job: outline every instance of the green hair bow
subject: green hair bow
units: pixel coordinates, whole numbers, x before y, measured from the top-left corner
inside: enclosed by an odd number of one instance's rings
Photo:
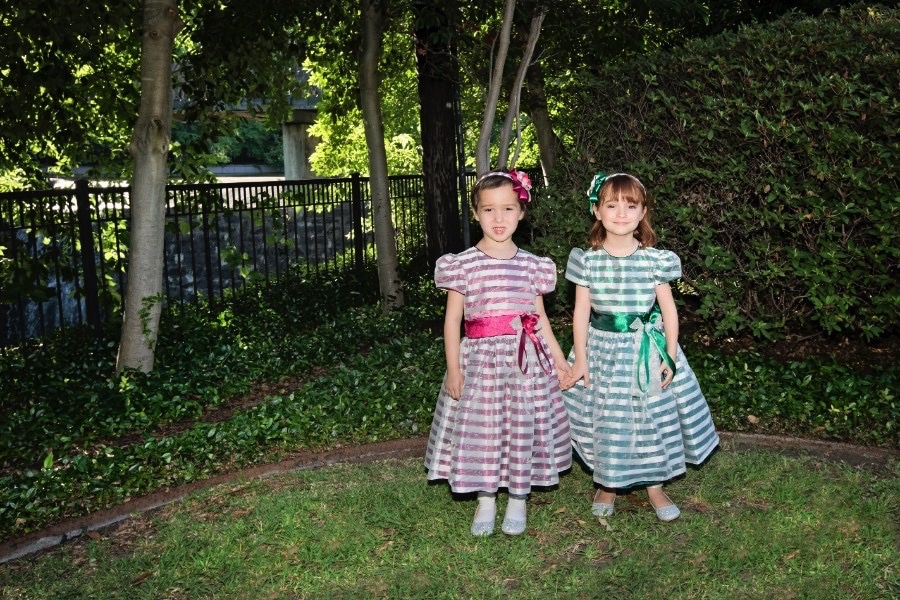
[[[608,176],[602,172],[598,172],[593,178],[587,191],[587,193],[589,200],[589,212],[593,213],[594,204],[598,203],[600,189]]]

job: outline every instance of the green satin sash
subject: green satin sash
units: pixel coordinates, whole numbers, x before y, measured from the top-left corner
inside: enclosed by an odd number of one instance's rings
[[[590,323],[593,328],[604,331],[627,333],[634,332],[641,335],[637,365],[637,372],[638,386],[641,392],[646,392],[651,373],[655,372],[652,368],[650,357],[651,345],[655,345],[662,359],[674,375],[675,371],[675,363],[666,350],[666,342],[664,334],[658,329],[657,325],[661,318],[661,311],[658,304],[654,304],[653,308],[645,314],[635,313],[596,313],[592,309]],[[636,329],[631,328],[636,319],[644,325]]]

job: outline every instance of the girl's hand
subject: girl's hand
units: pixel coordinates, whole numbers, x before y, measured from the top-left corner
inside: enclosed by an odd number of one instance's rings
[[[585,388],[589,388],[589,377],[586,362],[576,359],[569,372],[569,376],[560,382],[561,388],[566,389],[570,388],[577,384],[578,381],[583,379]]]
[[[448,371],[445,382],[445,388],[452,399],[459,400],[461,396],[464,379],[462,372],[458,370],[454,371]]]
[[[666,389],[671,383],[674,377],[674,373],[668,366],[664,360],[660,365],[660,370],[661,388]]]
[[[558,379],[561,389],[564,382],[568,380],[571,376],[571,367],[569,363],[564,359],[557,359],[554,361],[556,367]]]

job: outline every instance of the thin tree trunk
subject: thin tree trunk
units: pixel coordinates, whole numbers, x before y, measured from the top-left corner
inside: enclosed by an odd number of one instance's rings
[[[383,34],[387,18],[386,0],[361,0],[362,48],[359,77],[361,106],[367,143],[376,253],[376,259],[383,310],[387,312],[404,305],[403,287],[399,276],[396,240],[392,219],[383,123],[379,93],[379,77],[378,68],[381,52]]]
[[[452,46],[447,43],[450,20],[448,13],[453,8],[443,1],[427,0],[413,3],[417,22],[430,24],[416,29],[416,48],[418,91],[420,110],[420,126],[423,154],[426,230],[429,264],[433,266],[441,255],[451,252],[460,252],[463,247],[457,179],[457,163],[455,94],[458,83],[458,67]]]
[[[546,100],[543,71],[540,62],[535,62],[528,71],[526,76],[527,84],[523,90],[522,102],[524,111],[528,114],[535,129],[545,186],[548,185],[557,160],[564,151],[563,143],[555,133]]]
[[[476,149],[476,172],[478,176],[490,171],[490,139],[500,94],[506,57],[508,52],[513,16],[517,0],[506,0],[504,9],[502,25],[497,52],[494,58],[494,64],[489,83],[485,103],[484,116]]]
[[[546,7],[541,7],[539,12],[533,16],[524,52],[511,89],[508,109],[504,125],[501,131],[498,164],[498,168],[506,168],[507,164],[515,165],[521,140],[521,136],[518,127],[520,112],[520,101],[522,87],[541,31],[541,27],[547,11]],[[517,132],[516,136],[517,144],[511,160],[509,159],[511,135],[515,122]]]
[[[183,24],[179,18],[175,0],[145,0],[144,7],[141,58],[141,97],[138,117],[130,147],[135,163],[130,202],[131,241],[129,251],[126,292],[122,331],[117,360],[117,372],[127,368],[148,372],[152,370],[163,299],[163,259],[165,204],[165,187],[167,179],[167,156],[172,120],[172,84],[171,69],[174,39]]]

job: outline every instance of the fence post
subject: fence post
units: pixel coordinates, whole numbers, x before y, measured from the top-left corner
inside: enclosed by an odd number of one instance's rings
[[[202,229],[205,252],[205,261],[207,292],[207,297],[211,311],[216,310],[217,299],[215,296],[215,288],[213,280],[212,255],[212,249],[210,245],[210,228],[209,217],[210,219],[209,199],[207,195],[204,191],[199,191],[202,217]],[[197,291],[195,284],[194,291],[196,297]],[[193,236],[193,230],[190,235]]]
[[[82,265],[83,284],[87,322],[94,330],[99,329],[101,321],[100,316],[97,270],[93,234],[90,199],[87,180],[81,178],[75,182],[75,191],[79,237],[81,249],[80,253]]]
[[[364,263],[364,237],[362,225],[362,215],[363,203],[361,185],[361,178],[359,173],[351,173],[352,182],[351,186],[352,192],[351,213],[353,222],[354,240],[354,264],[357,270],[362,270]]]

